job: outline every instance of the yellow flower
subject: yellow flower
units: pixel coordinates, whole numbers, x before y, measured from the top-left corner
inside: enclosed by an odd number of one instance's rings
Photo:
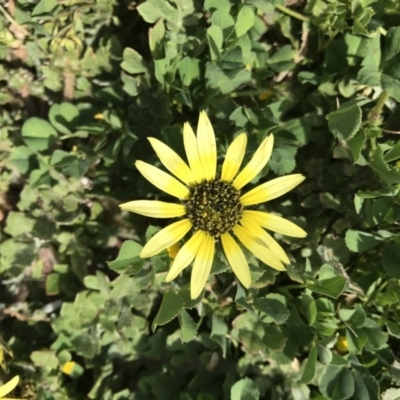
[[[346,336],[339,336],[338,338],[335,346],[338,351],[342,353],[344,353],[348,352],[348,342]]]
[[[18,384],[20,379],[19,376],[16,376],[0,387],[0,399],[5,400],[20,400],[20,399],[5,397],[6,395],[13,391]]]
[[[62,366],[61,371],[67,375],[71,375],[72,372],[74,368],[74,366],[77,364],[73,361],[69,361]]]
[[[180,249],[165,279],[168,282],[176,278],[182,270],[194,262],[191,277],[191,298],[196,299],[203,290],[210,273],[215,251],[215,242],[220,239],[227,259],[238,280],[248,289],[251,285],[251,277],[248,264],[239,242],[268,266],[281,271],[286,269],[284,265],[289,263],[289,259],[281,247],[265,229],[293,237],[306,237],[306,232],[290,221],[269,213],[247,209],[247,207],[274,199],[290,191],[304,180],[304,176],[297,174],[280,177],[259,185],[245,194],[241,194],[241,189],[260,173],[268,161],[272,152],[274,138],[272,134],[264,139],[248,164],[239,172],[240,167],[245,154],[247,136],[243,133],[237,136],[229,146],[222,167],[221,173],[217,175],[217,154],[214,130],[204,110],[199,117],[196,136],[188,123],[184,123],[183,138],[188,164],[168,146],[154,138],[149,138],[150,143],[164,166],[178,179],[150,164],[140,161],[136,161],[136,167],[145,178],[161,190],[179,199],[182,204],[176,204],[153,200],[141,200],[128,202],[120,205],[120,209],[155,218],[179,218],[179,220],[164,228],[151,238],[142,250],[140,256],[144,258],[153,256],[179,242],[187,233],[191,232],[191,237]]]
[[[267,89],[258,96],[258,99],[262,101],[266,100],[271,97],[272,93],[272,91]]]

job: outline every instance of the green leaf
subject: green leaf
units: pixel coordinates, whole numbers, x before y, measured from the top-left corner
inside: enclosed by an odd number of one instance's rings
[[[215,25],[211,25],[207,30],[207,37],[209,45],[210,53],[212,61],[216,61],[220,59],[221,57],[221,52],[223,41],[223,34],[222,30],[219,26]]]
[[[182,309],[179,315],[179,321],[181,333],[181,337],[182,343],[186,343],[191,341],[196,336],[198,327],[197,326],[197,325],[190,316],[188,312],[184,309]]]
[[[30,357],[33,362],[35,366],[43,368],[47,373],[50,371],[57,369],[59,365],[59,362],[54,352],[55,351],[47,350],[43,350],[41,351],[33,351],[30,356]]]
[[[248,353],[254,354],[260,351],[265,351],[265,344],[263,340],[265,332],[265,330],[262,323],[255,320],[249,312],[246,312],[236,317],[232,324],[234,328],[238,331],[238,338],[245,348]]]
[[[75,155],[69,153],[62,150],[56,150],[54,151],[50,160],[50,164],[57,167],[64,167],[70,164],[76,160],[76,159]]]
[[[254,306],[268,317],[270,321],[272,321],[278,324],[283,324],[288,318],[290,314],[285,304],[285,298],[278,294],[269,294],[264,298],[256,298],[254,301]],[[268,321],[263,318],[264,322],[268,322]]]
[[[177,291],[169,291],[164,293],[162,301],[160,307],[154,320],[152,324],[153,332],[158,325],[164,325],[169,322],[177,316],[179,315],[184,306],[184,303],[182,298]]]
[[[223,70],[216,65],[208,62],[206,64],[206,73],[207,85],[212,88],[218,88],[222,94],[227,94],[231,92],[241,85],[250,81],[251,79],[251,71],[246,70],[244,66],[236,69],[228,70]]]
[[[13,165],[23,174],[24,174],[29,171],[31,162],[31,158],[34,153],[27,147],[25,146],[18,146],[11,149],[10,162]]]
[[[331,351],[325,347],[317,343],[317,347],[319,360],[322,364],[327,365],[331,363],[333,356]]]
[[[389,276],[395,278],[400,279],[400,248],[398,244],[393,243],[389,243],[389,244],[385,246],[383,252],[381,260],[384,269]]]
[[[378,69],[379,68],[375,68],[367,67],[365,66],[358,71],[357,75],[357,79],[361,84],[373,87],[380,87],[381,85],[381,74]]]
[[[375,400],[379,398],[379,386],[377,381],[373,375],[365,368],[361,366],[354,366],[352,371],[355,385],[354,400]]]
[[[46,294],[46,295],[50,296],[54,296],[59,294],[60,292],[60,275],[57,273],[51,273],[46,276],[45,288]]]
[[[348,147],[350,148],[353,157],[353,161],[356,162],[359,158],[361,154],[362,149],[363,149],[366,137],[365,136],[365,132],[363,128],[360,128],[356,133],[351,139],[347,140]]]
[[[168,1],[162,0],[148,0],[138,5],[137,9],[139,13],[147,23],[155,23],[160,17],[169,21],[178,21],[178,13],[176,9],[172,7]]]
[[[327,397],[332,400],[342,400],[350,398],[354,394],[355,388],[354,380],[352,375],[350,371],[346,368],[334,365],[329,365],[326,369],[324,374],[320,382],[319,387],[323,395]]]
[[[390,150],[384,154],[384,160],[386,163],[394,161],[399,159],[400,157],[400,141],[398,141],[398,142],[393,145],[395,146],[391,146]]]
[[[360,106],[353,101],[349,101],[349,102],[342,104],[338,110],[334,111],[327,115],[328,123],[329,128],[334,135],[338,138],[344,140],[348,140],[352,138],[356,134],[360,127],[362,119],[362,112]]]
[[[366,315],[364,309],[361,307],[357,305],[354,309],[340,309],[339,314],[341,319],[349,324],[353,327],[357,328],[361,328],[364,324],[366,319]]]
[[[231,15],[221,10],[218,10],[213,13],[211,20],[212,26],[217,26],[222,30],[224,38],[228,38],[231,34],[234,28],[235,23]]]
[[[231,395],[230,400],[255,400],[259,399],[260,395],[259,389],[253,381],[253,380],[246,378],[238,381],[232,386],[231,391]]]
[[[286,70],[286,66],[291,66],[296,54],[294,48],[290,45],[285,45],[278,49],[268,60],[268,64],[274,67],[274,70]],[[279,65],[283,65],[285,67],[278,67]]]
[[[6,223],[6,227],[4,229],[5,232],[11,236],[15,237],[24,234],[31,234],[34,224],[34,220],[21,212],[17,212],[11,211],[8,215]]]
[[[322,294],[334,298],[338,298],[343,291],[346,285],[346,278],[338,276],[339,277],[333,277],[328,279],[324,279],[317,282],[306,287],[316,293]]]
[[[79,112],[78,108],[74,105],[70,103],[63,103],[59,104],[55,104],[50,108],[49,113],[49,119],[51,123],[59,132],[67,135],[72,134],[73,127],[73,123],[79,116]]]
[[[352,354],[361,354],[367,342],[368,338],[364,330],[360,329],[352,328],[354,329],[346,329],[346,338],[349,352]]]
[[[367,318],[365,323],[363,327],[363,330],[367,336],[366,348],[372,351],[375,351],[381,349],[385,346],[388,339],[387,333],[383,332],[376,322],[370,318]]]
[[[34,16],[38,15],[47,14],[51,12],[58,4],[57,0],[40,0],[33,10],[31,15]]]
[[[139,74],[147,72],[147,67],[141,55],[133,49],[129,48],[125,48],[124,52],[123,53],[123,61],[121,64],[121,68],[127,72],[131,74]]]
[[[50,187],[52,182],[50,174],[48,168],[44,166],[43,168],[32,170],[29,177],[30,183],[32,188],[41,187]]]
[[[198,303],[198,299],[192,299],[190,295],[190,288],[188,287],[186,287],[181,289],[177,292],[183,300],[184,308],[194,308]]]
[[[227,344],[227,340],[226,335],[228,331],[228,328],[225,322],[220,319],[219,317],[214,314],[212,316],[212,330],[210,336],[210,338],[218,343],[221,347],[224,359],[226,356]]]
[[[154,58],[155,59],[159,59],[163,57],[163,53],[162,44],[165,37],[165,28],[164,21],[160,19],[157,22],[153,27],[149,29],[149,46],[151,51]]]
[[[360,12],[358,14],[354,21],[353,26],[352,32],[355,34],[364,35],[368,35],[368,26],[373,15],[375,14],[374,10],[370,7],[366,8],[365,8]]]
[[[280,352],[285,348],[285,345],[291,346],[286,335],[275,325],[264,325],[263,340],[265,347],[273,351]]]
[[[381,146],[379,146],[373,149],[371,154],[370,165],[379,176],[384,181],[390,184],[400,183],[400,171],[391,168],[385,163]]]
[[[28,266],[32,263],[33,259],[37,254],[37,249],[33,242],[25,243],[19,242],[14,239],[4,240],[0,245],[0,272],[8,271],[13,276],[18,276],[21,272],[22,269]]]
[[[240,9],[235,26],[235,31],[238,38],[242,36],[250,30],[253,26],[255,22],[255,14],[253,8],[253,7],[245,5]]]
[[[330,193],[326,192],[328,193],[320,193],[320,200],[323,206],[329,209],[334,209],[332,210],[340,211],[342,207],[341,208],[340,200],[336,197]]]
[[[268,164],[273,172],[278,175],[283,175],[287,174],[291,172],[295,169],[296,164],[294,156],[292,153],[285,149],[279,148],[274,149]]]
[[[382,61],[384,65],[391,62],[393,58],[397,56],[400,52],[400,27],[398,26],[389,28],[385,39],[385,44],[382,57]]]
[[[370,250],[378,246],[383,241],[380,237],[373,235],[369,233],[350,229],[346,232],[345,239],[346,244],[350,251],[355,252],[362,252]]]
[[[119,273],[125,272],[130,273],[136,273],[140,271],[143,266],[143,261],[138,257],[143,247],[136,242],[130,240],[126,240],[122,245],[120,251],[116,260],[112,261],[108,263],[108,267]]]
[[[190,86],[191,82],[199,78],[200,74],[199,64],[199,60],[193,58],[187,57],[183,57],[180,61],[178,65],[178,69],[181,80],[183,85],[186,86]]]
[[[305,383],[309,383],[314,377],[316,369],[316,365],[318,352],[317,347],[315,343],[312,343],[307,360],[306,361],[304,369],[301,378],[301,382]]]
[[[22,132],[23,140],[31,150],[36,151],[42,151],[48,149],[56,137],[57,136],[57,132],[49,122],[40,118],[32,117],[25,121],[22,127]]]
[[[382,74],[381,77],[381,83],[382,89],[386,91],[390,96],[398,102],[400,102],[400,80],[386,74]]]
[[[88,169],[89,165],[89,161],[87,160],[79,159],[75,159],[74,161],[67,164],[62,168],[62,171],[65,175],[77,178],[81,177],[85,174]]]
[[[397,322],[387,321],[386,320],[386,324],[389,335],[396,337],[398,339],[400,339],[400,327],[398,323]]]
[[[303,313],[305,316],[307,320],[310,325],[313,325],[316,320],[317,316],[317,309],[316,302],[313,297],[307,294],[303,293],[301,297],[302,309]]]
[[[84,332],[80,332],[75,335],[71,338],[71,342],[74,347],[74,349],[77,353],[86,358],[91,359],[98,353],[99,349],[98,342],[92,337],[94,336]]]

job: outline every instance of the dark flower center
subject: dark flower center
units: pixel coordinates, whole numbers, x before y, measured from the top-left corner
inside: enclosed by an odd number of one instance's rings
[[[243,209],[243,207],[239,200],[240,198],[240,191],[236,190],[231,183],[225,182],[218,180],[208,181],[192,186],[190,190],[190,197],[182,203],[186,206],[186,215],[192,222],[194,231],[201,230],[205,231],[215,238],[219,238],[220,235],[230,230],[240,221]]]

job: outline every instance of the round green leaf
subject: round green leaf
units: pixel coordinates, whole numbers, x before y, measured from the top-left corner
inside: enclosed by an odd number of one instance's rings
[[[346,244],[350,251],[355,252],[362,252],[370,250],[374,248],[379,245],[383,241],[380,237],[373,235],[369,233],[355,230],[348,230],[345,236],[345,240]]]
[[[231,389],[231,400],[255,400],[259,399],[260,393],[258,388],[255,383],[250,379],[246,378],[240,380],[233,385]]]
[[[353,377],[351,373],[347,368],[339,366],[333,365],[329,365],[326,369],[325,373],[322,378],[319,387],[323,395],[332,400],[344,400],[350,398],[354,393],[355,388],[354,381]]]
[[[35,151],[40,151],[48,149],[51,143],[51,139],[55,139],[57,133],[53,126],[47,121],[37,117],[33,117],[24,122],[22,129],[22,133],[23,139],[29,148]]]
[[[243,6],[239,12],[237,20],[235,25],[235,29],[237,37],[241,37],[242,36],[252,28],[255,22],[255,14],[253,8],[250,6]]]

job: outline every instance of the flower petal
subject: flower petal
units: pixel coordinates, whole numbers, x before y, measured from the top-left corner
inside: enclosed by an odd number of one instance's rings
[[[246,248],[258,258],[266,264],[272,268],[282,271],[287,270],[284,266],[274,254],[264,246],[259,245],[253,236],[252,238],[251,232],[247,231],[243,226],[237,225],[233,229],[233,231],[238,238]]]
[[[199,230],[185,243],[179,251],[165,279],[165,282],[169,282],[176,278],[182,270],[186,268],[194,259],[198,251],[200,246],[205,239],[206,233],[203,231]]]
[[[17,375],[7,382],[1,386],[0,387],[0,399],[3,398],[12,391],[13,391],[18,384],[20,379],[21,378]]]
[[[164,166],[173,174],[179,179],[183,181],[185,184],[189,185],[196,181],[189,167],[182,159],[179,155],[168,146],[162,142],[157,139],[149,137],[148,139],[154,150]]]
[[[203,110],[200,113],[197,129],[197,141],[198,151],[201,162],[203,169],[205,179],[209,181],[215,179],[216,172],[217,158],[216,144],[214,131],[210,121],[207,115]]]
[[[183,219],[185,220],[178,221],[169,225],[158,232],[148,241],[140,253],[140,257],[145,258],[153,256],[176,243],[183,238],[188,231],[192,228],[192,224],[189,219]]]
[[[238,279],[244,287],[249,288],[251,285],[251,276],[248,264],[246,258],[243,253],[242,249],[240,247],[228,232],[221,235],[221,240],[224,251],[228,261],[233,271]]]
[[[185,186],[175,178],[165,172],[150,164],[146,163],[142,161],[137,161],[135,164],[138,169],[143,176],[156,187],[165,192],[180,199],[184,199],[188,197],[190,193],[186,186]]]
[[[194,177],[197,183],[200,183],[205,180],[205,176],[203,170],[198,151],[197,140],[192,128],[191,128],[190,124],[186,122],[183,128],[183,134],[184,144],[185,150],[190,167]]]
[[[302,182],[306,178],[300,174],[293,174],[274,179],[262,184],[258,186],[246,193],[240,198],[240,202],[245,206],[257,204],[269,201],[285,194],[294,188]]]
[[[267,138],[265,138],[256,151],[252,158],[246,166],[238,175],[234,181],[233,186],[238,190],[239,190],[252,180],[264,167],[268,162],[272,152],[274,140],[272,133]]]
[[[244,157],[246,148],[247,140],[247,136],[244,132],[235,138],[230,145],[227,151],[224,162],[222,167],[221,180],[228,182],[232,181],[236,175],[240,167]]]
[[[191,292],[191,298],[196,299],[200,294],[204,288],[210,273],[213,261],[215,249],[215,242],[213,237],[205,233],[205,236],[198,250],[194,263],[191,276],[191,282],[190,286]]]
[[[307,236],[307,233],[301,228],[295,224],[288,220],[273,214],[268,213],[260,211],[248,210],[244,210],[241,218],[249,218],[254,222],[262,227],[287,236],[294,237],[302,238]]]
[[[277,258],[281,261],[286,264],[290,264],[290,261],[285,252],[275,239],[268,233],[256,223],[252,220],[243,216],[240,222],[243,227],[248,231],[252,233],[252,236],[256,238],[256,241],[260,241],[260,244],[267,246]]]
[[[152,200],[139,200],[135,201],[131,201],[118,206],[124,211],[128,211],[136,213],[142,215],[155,218],[171,218],[178,217],[182,216],[186,214],[186,209],[184,205]]]

